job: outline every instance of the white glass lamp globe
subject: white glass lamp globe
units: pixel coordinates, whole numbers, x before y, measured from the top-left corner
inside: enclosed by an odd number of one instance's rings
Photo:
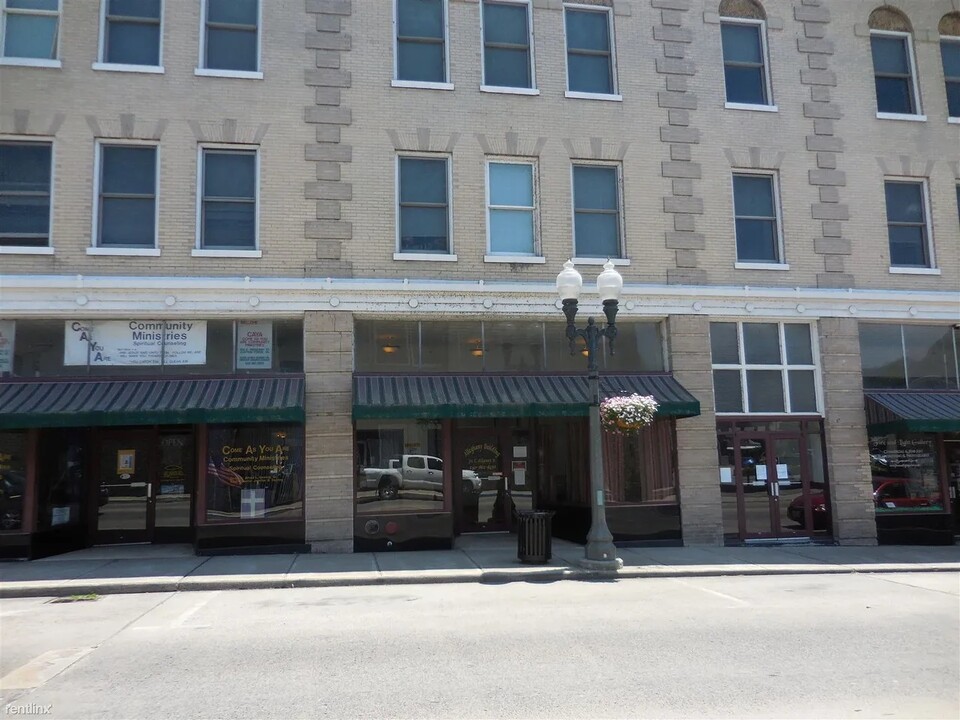
[[[597,279],[597,288],[601,301],[612,300],[618,300],[623,286],[623,278],[615,268],[613,262],[609,260],[603,265],[604,269],[599,275]]]
[[[564,263],[564,269],[558,274],[556,282],[557,291],[561,300],[578,300],[583,282],[582,277],[576,269],[571,259]]]

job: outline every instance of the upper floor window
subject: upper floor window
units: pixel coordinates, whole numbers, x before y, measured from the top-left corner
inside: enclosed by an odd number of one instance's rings
[[[483,86],[530,89],[534,88],[532,52],[532,29],[531,17],[532,3],[528,0],[482,0],[483,54]]]
[[[773,174],[763,173],[734,173],[733,178],[734,204],[737,262],[781,264],[782,260],[780,228],[776,178]]]
[[[763,40],[763,22],[753,22],[724,20],[721,24],[721,28],[726,96],[727,103],[751,105],[770,105],[765,58],[765,44]]]
[[[912,325],[861,323],[859,327],[860,352],[864,389],[958,389],[958,332],[948,325]]]
[[[611,10],[605,7],[587,8],[579,7],[564,7],[567,59],[567,92],[606,95],[616,94],[615,69],[613,49],[613,19]]]
[[[874,11],[869,18],[870,35],[878,113],[881,117],[885,115],[920,115],[920,109],[912,42],[912,28],[907,17],[893,7],[885,6]]]
[[[18,59],[35,62],[29,64],[40,64],[44,61],[56,61],[58,57],[59,25],[60,17],[60,0],[0,0],[0,45],[3,59]]]
[[[399,204],[398,253],[412,253],[450,254],[449,158],[402,156],[398,158]]]
[[[710,324],[710,335],[716,408],[717,413],[819,413],[816,370],[817,365],[811,337],[811,325],[794,323],[716,322]]]
[[[941,54],[948,108],[948,114],[951,118],[960,119],[960,37],[941,39]]]
[[[395,19],[396,35],[396,80],[426,83],[447,83],[446,23],[446,0],[396,0],[396,15]]]
[[[217,148],[200,148],[201,197],[198,246],[202,249],[225,250],[253,250],[257,248],[258,236],[257,228],[258,154],[256,150]]]
[[[258,0],[204,0],[203,28],[201,42],[201,55],[202,69],[232,72],[258,72],[260,63],[259,34],[260,9]]]
[[[27,142],[4,142],[0,143],[0,247],[48,247],[50,243],[52,149],[51,143]]]
[[[489,250],[490,254],[523,255],[537,255],[537,229],[535,179],[535,164],[527,162],[489,161],[487,166],[488,176],[488,220]]]
[[[933,266],[928,219],[926,186],[924,181],[908,180],[886,180],[885,185],[886,208],[891,267],[914,268],[929,268]]]
[[[99,162],[96,245],[100,247],[154,248],[156,244],[157,162],[157,146],[100,144],[98,148]]]
[[[113,64],[148,66],[159,66],[161,54],[162,20],[162,0],[104,0],[103,9],[100,58],[101,62]]]
[[[573,166],[574,244],[575,256],[581,258],[622,258],[619,167],[609,165],[579,164]]]

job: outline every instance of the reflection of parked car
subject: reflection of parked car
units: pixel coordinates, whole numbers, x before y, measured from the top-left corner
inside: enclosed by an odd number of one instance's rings
[[[23,475],[9,471],[0,471],[0,528],[7,530],[21,529],[22,515],[23,493],[25,485],[25,479]]]
[[[359,483],[359,489],[376,489],[380,499],[384,500],[395,499],[401,490],[430,490],[443,493],[443,462],[440,458],[424,455],[404,455],[399,459],[391,459],[387,468],[362,468]],[[462,473],[463,493],[480,492],[482,482],[476,472],[464,469]]]
[[[893,509],[926,508],[939,504],[938,497],[921,496],[910,492],[916,485],[908,478],[896,478],[874,477],[872,481],[874,503],[876,508]],[[813,513],[814,528],[818,530],[827,528],[829,517],[824,493],[810,494]],[[804,525],[804,512],[803,495],[796,497],[789,505],[787,511],[788,517],[799,524]]]

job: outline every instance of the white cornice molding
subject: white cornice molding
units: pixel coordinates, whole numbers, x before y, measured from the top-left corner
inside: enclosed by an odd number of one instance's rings
[[[306,311],[339,311],[375,315],[502,315],[555,316],[558,303],[553,283],[331,278],[241,278],[0,275],[0,317],[187,316],[249,315],[254,316],[296,316]],[[669,315],[698,314],[712,317],[809,319],[836,317],[909,320],[960,321],[960,300],[957,293],[922,291],[632,284],[623,286],[620,317],[664,317]],[[582,301],[585,311],[599,312],[599,302],[588,292]]]

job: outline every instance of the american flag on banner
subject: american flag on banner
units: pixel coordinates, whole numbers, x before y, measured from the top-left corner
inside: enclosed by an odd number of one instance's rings
[[[265,514],[265,489],[257,489],[251,488],[241,490],[241,499],[240,516],[245,519],[254,518],[262,518]]]
[[[222,463],[218,466],[211,458],[208,462],[207,471],[208,476],[214,477],[221,482],[228,485],[239,487],[243,485],[243,478],[233,470],[223,467]]]

